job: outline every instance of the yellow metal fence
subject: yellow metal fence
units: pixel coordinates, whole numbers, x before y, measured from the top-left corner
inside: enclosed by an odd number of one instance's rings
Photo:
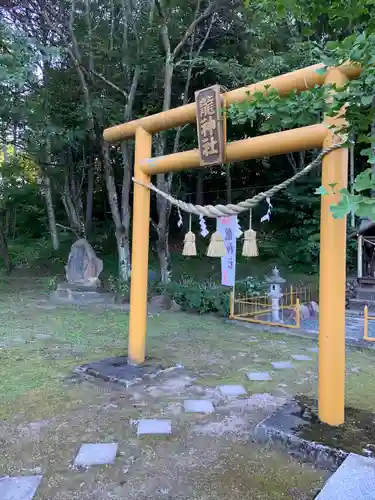
[[[310,302],[316,299],[317,295],[315,291],[309,287],[304,287],[298,288],[291,286],[288,290],[284,291],[280,300],[279,315],[279,322],[273,319],[272,299],[268,295],[258,296],[240,295],[236,297],[231,293],[230,310],[230,316],[232,319],[273,326],[280,326],[288,328],[300,328],[301,319],[300,316],[300,304]]]
[[[375,342],[375,337],[369,337],[368,332],[368,325],[369,321],[374,320],[375,320],[375,317],[373,316],[369,316],[368,307],[369,306],[365,305],[364,310],[364,334],[363,339],[370,342]]]

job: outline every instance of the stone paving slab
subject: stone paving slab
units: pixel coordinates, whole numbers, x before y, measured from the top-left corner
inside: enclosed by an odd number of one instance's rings
[[[158,362],[148,359],[141,365],[133,365],[128,362],[127,356],[114,356],[76,367],[75,372],[79,374],[86,373],[92,376],[100,378],[106,381],[119,383],[128,387],[146,378],[151,378],[169,369],[164,367]]]
[[[249,372],[247,375],[248,379],[251,381],[267,381],[272,380],[272,378],[268,372]]]
[[[247,395],[247,392],[245,388],[241,385],[221,385],[218,387],[222,396],[231,397],[235,397],[243,395]]]
[[[310,356],[302,355],[291,355],[292,358],[297,361],[312,361],[312,358]]]
[[[375,459],[361,456],[351,452],[339,468],[329,479],[317,497],[317,500],[375,500]]]
[[[293,364],[289,361],[281,361],[279,362],[273,362],[271,363],[274,368],[277,369],[289,369],[294,368]]]
[[[184,403],[184,408],[185,412],[196,413],[211,413],[215,412],[215,410],[212,402],[208,400],[185,400]]]
[[[47,334],[39,333],[41,334],[36,334],[35,337],[36,339],[41,340],[45,340],[51,338],[52,336],[51,334]]]
[[[28,476],[10,477],[6,477],[0,478],[0,500],[32,500],[37,490],[42,479],[41,474],[36,476]]]
[[[85,444],[81,445],[80,449],[76,457],[74,462],[74,466],[88,467],[95,465],[105,465],[114,464],[118,448],[118,443],[93,443],[91,444]]]
[[[172,433],[171,426],[171,421],[167,419],[161,420],[163,419],[142,419],[138,421],[137,436],[146,435],[168,435]]]

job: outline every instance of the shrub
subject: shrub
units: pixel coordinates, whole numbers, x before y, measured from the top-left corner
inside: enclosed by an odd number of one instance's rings
[[[158,293],[166,293],[184,310],[201,314],[213,312],[225,316],[229,316],[229,298],[231,289],[210,281],[198,282],[189,277],[183,277],[180,281],[171,283],[165,286],[158,285]],[[235,288],[240,293],[253,295],[262,293],[264,286],[254,278],[249,277],[237,283]]]
[[[123,302],[128,302],[130,299],[130,293],[131,279],[125,281],[115,276],[111,275],[108,279],[109,286],[111,291],[113,292],[117,299]],[[154,294],[158,287],[157,283],[153,277],[152,272],[149,272],[148,289],[148,300]]]
[[[52,291],[56,290],[58,282],[58,276],[50,276],[52,277],[48,277],[46,281],[46,287],[48,291]]]
[[[225,287],[217,283],[210,281],[199,282],[190,277],[183,277],[177,282],[172,282],[166,285],[150,280],[148,289],[149,299],[152,294],[166,294],[186,311],[202,314],[207,313],[217,313],[223,316],[229,316],[229,299],[231,288]],[[250,276],[236,283],[236,294],[261,295],[265,293],[265,284]],[[125,282],[113,276],[109,276],[109,282],[110,288],[117,298],[123,301],[128,301],[130,297],[130,281]]]
[[[236,282],[235,291],[236,289],[236,295],[240,295],[259,296],[267,294],[267,285],[265,282],[251,276],[245,278]]]
[[[125,281],[113,276],[109,276],[108,280],[111,291],[115,294],[116,298],[121,300],[124,301],[129,301],[130,297],[130,281]]]

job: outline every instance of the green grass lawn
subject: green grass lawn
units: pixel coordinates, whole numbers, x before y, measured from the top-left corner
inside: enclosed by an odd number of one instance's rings
[[[144,498],[165,499],[159,491],[164,480],[167,488],[177,488],[174,498],[188,498],[192,500],[244,500],[290,499],[305,500],[312,498],[315,490],[323,484],[326,473],[301,464],[284,454],[227,436],[195,436],[191,431],[201,418],[185,414],[170,417],[179,432],[168,440],[153,439],[137,440],[130,422],[145,415],[149,417],[165,416],[181,400],[174,395],[151,396],[140,387],[126,393],[120,388],[88,381],[79,382],[72,375],[73,368],[81,363],[127,352],[128,314],[121,310],[105,310],[97,308],[51,307],[45,300],[42,281],[15,283],[11,281],[3,283],[0,294],[0,308],[3,320],[0,326],[0,439],[6,443],[5,452],[0,459],[0,469],[6,474],[20,474],[40,466],[46,476],[36,500],[103,499],[141,498],[139,492],[146,492]],[[148,317],[147,353],[167,366],[179,363],[195,378],[194,386],[206,392],[220,384],[239,383],[245,386],[250,396],[263,393],[286,398],[299,394],[315,398],[317,394],[317,354],[306,350],[316,344],[313,340],[284,335],[261,333],[214,317],[167,312]],[[368,411],[375,411],[374,352],[348,349],[346,399],[348,406]],[[81,442],[95,442],[99,440],[120,442],[120,454],[113,467],[72,474],[68,466]],[[294,369],[278,371],[272,368],[271,361],[287,361],[291,354],[310,354],[313,361],[294,363]],[[250,382],[245,375],[249,371],[269,371],[273,379],[268,382]],[[26,432],[30,422],[47,427],[31,439]],[[257,413],[244,421],[251,425],[263,417]],[[175,484],[175,477],[184,477],[183,484]],[[79,489],[82,496],[74,496]]]
[[[127,348],[128,314],[120,310],[84,309],[61,307],[49,309],[38,308],[29,293],[2,294],[1,306],[5,320],[0,325],[1,362],[0,369],[0,396],[3,403],[0,410],[3,417],[14,413],[15,405],[21,404],[24,399],[46,391],[50,394],[58,393],[58,400],[64,391],[61,384],[64,378],[70,374],[72,367],[87,361],[115,354],[125,353]],[[211,317],[167,312],[148,319],[147,354],[163,361],[167,365],[179,363],[196,372],[203,384],[214,385],[225,382],[243,383],[252,392],[266,390],[270,392],[280,390],[280,384],[285,384],[289,394],[300,393],[316,397],[316,379],[317,355],[306,350],[316,343],[307,339],[275,334],[255,333],[244,326],[228,325],[225,321]],[[375,410],[374,352],[365,350],[348,349],[347,361],[348,373],[346,388],[347,405],[352,407],[371,410]],[[247,381],[246,371],[272,371],[271,361],[288,360],[290,354],[311,354],[312,362],[294,362],[295,370],[273,371],[273,382],[256,383]],[[254,337],[258,342],[249,342],[248,337]],[[360,367],[359,371],[352,372],[351,367]],[[25,410],[30,411],[28,403]]]

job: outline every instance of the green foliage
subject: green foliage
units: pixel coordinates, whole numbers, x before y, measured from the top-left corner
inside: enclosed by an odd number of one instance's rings
[[[60,253],[54,252],[51,247],[49,238],[47,237],[36,239],[31,239],[29,235],[23,235],[9,242],[9,251],[14,267],[25,270],[30,269],[37,273],[42,272],[63,272],[71,243],[70,238],[62,242]]]
[[[293,225],[278,234],[269,243],[274,252],[277,247],[277,254],[283,263],[291,269],[301,268],[305,269],[306,274],[312,274],[317,272],[319,264],[320,240],[319,230],[320,222],[320,216],[318,207],[308,212],[304,210],[295,211],[294,216],[295,220]]]
[[[159,293],[166,293],[184,310],[201,314],[208,313],[217,313],[222,316],[228,316],[229,312],[229,301],[230,289],[210,281],[199,282],[187,277],[183,277],[180,281],[171,283],[165,286],[158,285],[157,289]],[[265,285],[252,277],[248,277],[236,283],[236,294],[253,296],[264,294]]]
[[[260,296],[265,294],[267,290],[267,286],[264,281],[260,281],[260,280],[252,276],[247,276],[246,278],[237,281],[235,289],[236,290],[236,294],[252,296]]]
[[[260,132],[274,132],[313,124],[319,121],[324,109],[328,88],[316,86],[311,92],[301,92],[293,91],[289,94],[281,97],[276,89],[268,89],[268,93],[256,92],[249,94],[248,100],[230,106],[228,116],[234,124],[243,124],[249,121],[252,127],[257,122]]]
[[[58,276],[52,276],[48,278],[47,277],[46,285],[46,289],[51,292],[52,291],[56,290],[58,282]]]
[[[367,191],[375,188],[375,176],[371,168],[369,168],[357,175],[353,187],[354,193],[350,193],[347,189],[342,189],[338,192],[341,196],[340,200],[337,204],[330,207],[333,217],[339,219],[344,217],[351,213],[355,213],[357,216],[370,219],[370,220],[375,221],[375,198],[361,194]],[[316,194],[328,195],[329,193],[322,187]],[[337,194],[334,190],[332,186],[332,194]]]
[[[370,168],[368,169],[367,169],[356,177],[353,187],[355,191],[359,192],[364,191],[372,187],[375,187],[374,183],[375,179],[374,180],[372,169]]]
[[[346,106],[346,117],[348,124],[343,131],[348,132],[350,137],[355,137],[358,143],[372,144],[375,139],[372,136],[371,126],[375,118],[375,110],[373,104],[375,97],[375,33],[365,30],[358,34],[353,34],[348,37],[342,42],[330,42],[327,46],[324,55],[328,63],[343,64],[350,60],[352,64],[357,64],[361,66],[361,73],[359,78],[351,80],[344,87],[339,89],[336,93],[330,109],[331,115],[337,112],[344,106]],[[373,154],[370,147],[362,152],[370,161]]]
[[[0,154],[0,201],[3,223],[6,228],[7,235],[14,237],[18,235],[18,228],[21,230],[23,235],[38,238],[44,235],[46,226],[46,216],[43,201],[40,195],[40,187],[38,169],[34,163],[24,155],[14,153],[13,148],[8,147],[8,155],[10,155],[8,161],[4,162],[4,156]]]
[[[167,285],[160,285],[157,289],[159,293],[166,293],[184,310],[201,314],[212,312],[218,313],[223,316],[227,316],[229,312],[229,289],[221,286],[209,281],[205,282],[197,282],[190,278],[183,278],[177,282],[172,282]]]
[[[314,32],[313,26],[320,23],[325,16],[334,35],[323,47],[318,41],[313,49],[326,66],[316,71],[326,75],[329,66],[337,66],[348,63],[361,65],[362,70],[359,78],[351,80],[340,89],[332,85],[314,88],[301,93],[293,92],[287,96],[279,97],[276,90],[270,89],[266,94],[255,92],[243,103],[233,105],[228,112],[233,123],[238,124],[250,123],[252,127],[257,123],[260,131],[277,131],[301,126],[320,121],[323,112],[332,117],[345,107],[347,123],[335,132],[356,138],[356,143],[363,143],[370,146],[361,151],[370,165],[375,165],[375,137],[373,133],[373,125],[375,121],[375,27],[374,17],[375,9],[373,2],[366,0],[354,3],[346,0],[337,0],[328,4],[317,0],[308,5],[302,4],[295,5],[291,2],[281,0],[276,3],[276,12],[286,15],[291,12],[295,19],[300,19],[305,26],[303,33],[311,37]],[[375,215],[371,199],[363,194],[353,196],[346,192],[341,192],[341,200],[336,206],[332,206],[333,217],[342,217],[350,212],[373,219]],[[355,182],[354,188],[357,193],[372,189],[373,185],[368,173]],[[337,36],[340,32],[345,34],[346,24],[351,26],[350,35]],[[315,194],[327,195],[325,187],[319,187]],[[332,97],[327,103],[328,91]]]
[[[86,102],[76,62],[68,54],[75,48],[68,30],[71,3],[55,9],[51,1],[34,0],[35,12],[30,12],[26,2],[14,20],[10,10],[0,24],[0,98],[0,138],[9,145],[14,134],[18,142],[18,151],[8,147],[8,163],[1,162],[3,225],[8,225],[7,236],[13,238],[13,222],[15,241],[10,243],[12,256],[20,266],[39,265],[46,252],[33,241],[42,236],[46,246],[48,226],[43,197],[43,177],[47,172],[51,181],[53,202],[57,223],[70,227],[71,220],[61,199],[65,189],[71,187],[73,201],[84,216],[87,205],[88,183],[88,165],[94,165],[93,223],[90,240],[98,254],[105,257],[105,273],[115,275],[115,237],[108,202],[99,143],[103,126],[123,122],[134,69],[140,68],[140,78],[131,115],[135,118],[160,111],[163,107],[165,54],[160,37],[163,20],[157,10],[149,11],[149,1],[125,10],[111,0],[90,4],[91,33],[88,28],[84,2],[77,1],[73,25],[81,67],[88,88],[89,98],[95,120],[96,138],[88,131]],[[259,92],[253,93],[245,103],[232,106],[229,111],[228,136],[230,140],[307,125],[321,121],[322,113],[334,114],[343,104],[348,103],[349,136],[364,145],[356,166],[357,172],[363,171],[363,162],[374,164],[373,143],[370,130],[373,118],[374,72],[374,21],[372,0],[344,0],[301,2],[286,0],[263,0],[242,5],[239,12],[233,8],[223,8],[214,16],[211,33],[207,33],[210,17],[200,24],[175,61],[171,93],[171,107],[180,106],[190,63],[190,52],[195,57],[188,96],[189,102],[194,100],[194,91],[218,83],[229,90],[322,61],[328,65],[348,60],[361,61],[363,68],[360,78],[339,89],[330,105],[326,105],[328,86],[281,97],[270,88],[266,96]],[[271,224],[262,225],[260,248],[261,256],[279,257],[290,266],[305,265],[310,270],[317,265],[319,249],[319,202],[312,194],[318,171],[307,179],[310,189],[300,183],[275,199]],[[285,157],[238,163],[231,171],[232,201],[237,202],[285,179],[308,163],[297,155]],[[171,48],[176,47],[194,18],[196,2],[164,1]],[[220,166],[204,171],[204,204],[225,203],[226,178]],[[354,199],[344,192],[343,199],[333,212],[337,217],[354,209],[359,213],[372,213],[371,203],[367,203],[369,179],[358,179]],[[197,171],[174,174],[172,191],[192,202],[196,201]],[[110,154],[117,194],[120,203],[124,174],[121,147],[112,146]],[[197,139],[194,127],[182,127],[180,150],[195,148]],[[171,235],[179,245],[182,233],[176,229],[172,210]],[[117,294],[128,296],[127,285],[112,282]],[[167,153],[173,150],[174,132],[167,133]],[[30,249],[29,256],[19,243],[18,235],[26,236],[25,247]],[[254,212],[254,228],[259,232],[260,213]],[[155,198],[152,198],[151,213],[153,220],[157,219]],[[48,27],[38,7],[50,13]],[[316,191],[321,195],[331,192],[326,185]],[[324,75],[327,68],[318,71]]]
[[[342,64],[349,60],[355,63],[361,63],[363,68],[359,78],[351,81],[341,89],[334,88],[333,98],[327,107],[327,91],[333,90],[331,86],[325,86],[301,93],[293,92],[285,97],[280,97],[275,89],[265,94],[257,92],[249,96],[249,100],[231,107],[229,115],[234,123],[243,123],[250,121],[252,126],[256,120],[261,122],[260,131],[276,131],[292,127],[297,127],[311,123],[324,111],[330,116],[337,114],[345,106],[347,125],[335,132],[347,134],[352,137],[357,137],[357,142],[369,143],[371,147],[362,150],[361,154],[367,157],[370,164],[375,164],[375,138],[373,134],[372,126],[375,121],[375,49],[375,34],[362,33],[357,36],[353,35],[349,37],[342,43],[332,43],[328,45],[330,56],[329,63]],[[335,218],[341,218],[352,212],[359,216],[375,220],[375,202],[373,198],[363,195],[351,194],[346,190],[340,190],[341,198],[337,204],[331,206],[331,212]],[[353,188],[358,193],[375,188],[375,184],[371,169],[367,169],[356,177]],[[316,194],[324,195],[328,194],[325,188],[321,186],[316,190]],[[332,190],[337,183],[333,183]]]
[[[108,279],[109,287],[110,285],[110,290],[115,294],[116,298],[122,300],[120,301],[128,302],[130,299],[130,281],[125,281],[111,275]]]
[[[343,64],[347,61],[361,65],[362,70],[359,78],[349,81],[345,87],[336,92],[330,112],[332,114],[337,113],[344,105],[346,108],[346,117],[348,125],[338,132],[348,133],[349,137],[355,137],[358,144],[362,143],[371,146],[361,150],[361,155],[367,157],[367,162],[372,165],[375,163],[375,137],[373,133],[373,126],[375,119],[375,28],[373,23],[368,29],[350,35],[341,42],[334,41],[327,44],[326,50],[327,64]],[[335,218],[341,218],[353,211],[358,216],[375,220],[375,207],[373,198],[363,193],[375,187],[371,169],[367,169],[356,177],[353,187],[356,194],[351,194],[345,190],[340,190],[341,198],[338,204],[331,207],[331,212]],[[367,13],[369,7],[369,3],[365,8]]]

